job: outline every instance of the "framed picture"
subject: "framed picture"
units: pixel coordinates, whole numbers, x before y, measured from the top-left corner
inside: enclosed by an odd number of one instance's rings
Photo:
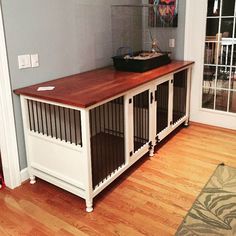
[[[149,4],[153,5],[153,6],[149,8],[149,26],[152,27],[177,27],[178,11],[178,0],[149,0]]]

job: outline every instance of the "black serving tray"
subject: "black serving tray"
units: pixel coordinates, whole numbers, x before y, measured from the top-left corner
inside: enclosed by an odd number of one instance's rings
[[[167,64],[171,62],[171,60],[167,53],[161,53],[163,54],[157,57],[154,57],[143,60],[133,59],[125,59],[124,56],[126,55],[121,55],[112,57],[115,69],[118,70],[136,72],[143,72],[162,66]],[[138,55],[142,52],[137,52],[132,55],[134,56]]]

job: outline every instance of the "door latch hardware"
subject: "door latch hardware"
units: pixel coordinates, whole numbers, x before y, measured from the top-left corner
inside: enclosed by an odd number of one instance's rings
[[[150,95],[150,102],[152,105],[154,97],[153,96],[153,92],[151,92]]]

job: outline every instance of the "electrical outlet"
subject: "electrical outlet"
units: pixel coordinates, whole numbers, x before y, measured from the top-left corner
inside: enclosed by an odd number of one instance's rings
[[[175,46],[175,39],[169,39],[169,46],[170,48],[174,48]]]

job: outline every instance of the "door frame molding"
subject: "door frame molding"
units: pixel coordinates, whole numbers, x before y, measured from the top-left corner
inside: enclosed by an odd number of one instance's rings
[[[0,136],[0,144],[2,163],[4,179],[6,186],[12,189],[20,185],[21,183],[21,179],[19,163],[19,159],[17,143],[15,123],[13,106],[12,93],[10,79],[8,64],[7,54],[3,22],[2,11],[2,7],[0,3],[0,78],[1,76],[0,83],[0,131],[1,129]]]

